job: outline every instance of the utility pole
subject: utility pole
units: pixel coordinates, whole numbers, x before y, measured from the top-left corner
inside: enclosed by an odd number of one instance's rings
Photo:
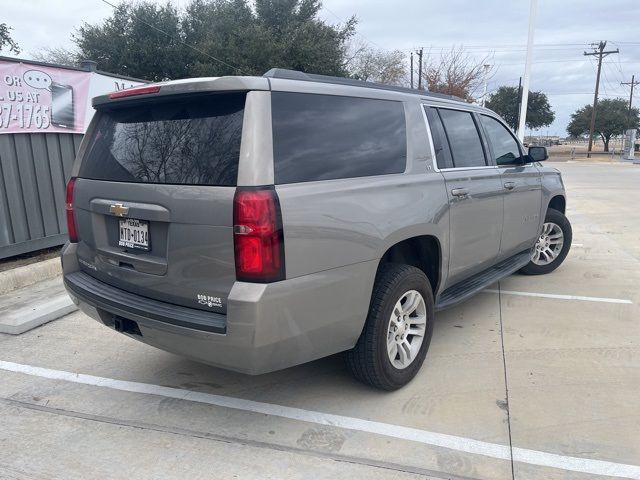
[[[631,113],[633,97],[634,87],[638,85],[640,85],[640,81],[635,81],[635,75],[632,75],[632,77],[631,82],[621,82],[621,85],[625,86],[628,85],[631,87],[630,90],[630,94],[628,112],[629,118],[631,118]]]
[[[418,56],[418,90],[422,90],[422,69],[423,53],[423,49],[422,47],[416,52]]]
[[[600,41],[597,48],[594,47],[594,52],[584,52],[584,56],[598,56],[598,63],[597,74],[593,105],[591,119],[590,123],[589,138],[587,157],[590,158],[593,144],[593,136],[595,128],[596,112],[598,98],[600,78],[602,63],[603,58],[612,53],[619,53],[619,49],[608,51],[604,51],[607,41]]]
[[[535,23],[537,8],[537,0],[530,0],[530,11],[528,31],[527,49],[525,66],[523,90],[518,127],[518,136],[521,142],[523,142],[524,138],[529,88],[531,66],[533,51],[533,47],[535,28]]]
[[[414,87],[414,63],[413,52],[411,52],[410,59],[410,81],[411,89],[415,88]]]
[[[631,114],[634,88],[636,85],[640,85],[640,81],[635,81],[635,75],[632,75],[631,82],[621,82],[621,85],[625,86],[628,85],[630,86],[630,92],[628,112],[628,128],[623,131],[622,139],[626,139],[626,131],[633,127],[631,119]],[[634,136],[633,131],[630,137],[631,149],[629,154],[627,158],[633,158],[634,152],[634,147],[635,139],[634,141],[635,134]],[[623,141],[623,151],[624,149],[624,143],[627,143]]]
[[[491,66],[490,64],[485,64],[483,65],[484,69],[484,87],[482,101],[481,106],[484,107],[485,105],[487,93],[488,79],[488,73]]]

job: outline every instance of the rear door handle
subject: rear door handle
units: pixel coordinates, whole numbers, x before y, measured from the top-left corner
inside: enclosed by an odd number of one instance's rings
[[[516,183],[514,182],[505,182],[504,184],[504,188],[511,190],[515,188],[516,187]]]
[[[451,194],[454,196],[459,197],[464,197],[468,196],[469,191],[465,188],[455,188],[451,190]]]

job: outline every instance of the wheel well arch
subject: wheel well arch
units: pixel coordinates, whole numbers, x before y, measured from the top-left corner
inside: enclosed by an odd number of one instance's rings
[[[566,200],[564,196],[562,195],[557,195],[553,197],[552,197],[550,201],[549,202],[548,207],[561,212],[561,213],[565,214],[566,204]]]
[[[389,247],[380,260],[378,267],[378,273],[382,265],[386,263],[396,263],[410,265],[415,267],[423,271],[431,283],[432,290],[435,295],[438,290],[441,278],[441,263],[442,259],[440,243],[436,237],[431,235],[421,235],[402,240]]]

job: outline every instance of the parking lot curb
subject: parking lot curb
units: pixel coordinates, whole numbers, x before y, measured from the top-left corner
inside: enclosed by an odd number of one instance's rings
[[[26,286],[32,285],[38,282],[54,278],[62,273],[60,258],[54,258],[31,264],[0,272],[0,295],[1,295]]]

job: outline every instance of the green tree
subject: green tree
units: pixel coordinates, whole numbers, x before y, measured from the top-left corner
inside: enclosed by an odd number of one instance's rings
[[[625,130],[633,128],[638,128],[640,125],[640,111],[636,108],[632,108],[630,114],[627,100],[620,98],[615,99],[606,99],[599,101],[596,110],[596,117],[594,133],[600,136],[604,144],[604,151],[609,152],[609,143],[611,138],[621,134]],[[571,120],[567,128],[567,132],[574,137],[582,136],[589,133],[591,117],[593,109],[591,105],[586,105],[571,115]]]
[[[333,26],[322,21],[318,15],[321,5],[320,0],[192,0],[181,15],[171,3],[160,6],[147,0],[134,4],[121,3],[109,18],[98,24],[83,24],[73,37],[81,57],[97,61],[101,69],[126,75],[153,80],[184,78],[189,76],[260,75],[271,68],[278,67],[332,75],[346,75],[345,61],[347,40],[353,35],[356,22],[352,17],[344,26]]]
[[[491,94],[485,104],[487,108],[491,109],[501,116],[513,130],[517,130],[519,104],[518,91],[518,87],[504,86],[500,86],[495,93]],[[526,127],[535,130],[551,124],[555,118],[555,114],[551,109],[547,96],[542,92],[529,92],[526,119]]]
[[[121,2],[114,10],[113,15],[101,23],[92,25],[85,22],[72,37],[79,49],[79,57],[96,61],[100,69],[119,74],[156,81],[168,78],[180,78],[188,75],[184,59],[185,48],[182,42],[181,19],[176,8],[170,3],[159,5],[149,2],[131,3]]]
[[[0,23],[0,51],[7,47],[8,47],[9,51],[17,55],[21,51],[17,43],[13,39],[10,34],[10,30],[13,28],[4,23]]]
[[[348,39],[354,34],[356,21],[352,17],[343,27],[330,25],[317,18],[322,4],[317,0],[254,0],[253,6],[246,0],[193,0],[187,8],[183,21],[183,27],[185,42],[198,48],[201,52],[192,52],[190,74],[196,76],[208,75],[245,74],[260,75],[271,68],[278,67],[330,75],[347,75],[344,65]]]

